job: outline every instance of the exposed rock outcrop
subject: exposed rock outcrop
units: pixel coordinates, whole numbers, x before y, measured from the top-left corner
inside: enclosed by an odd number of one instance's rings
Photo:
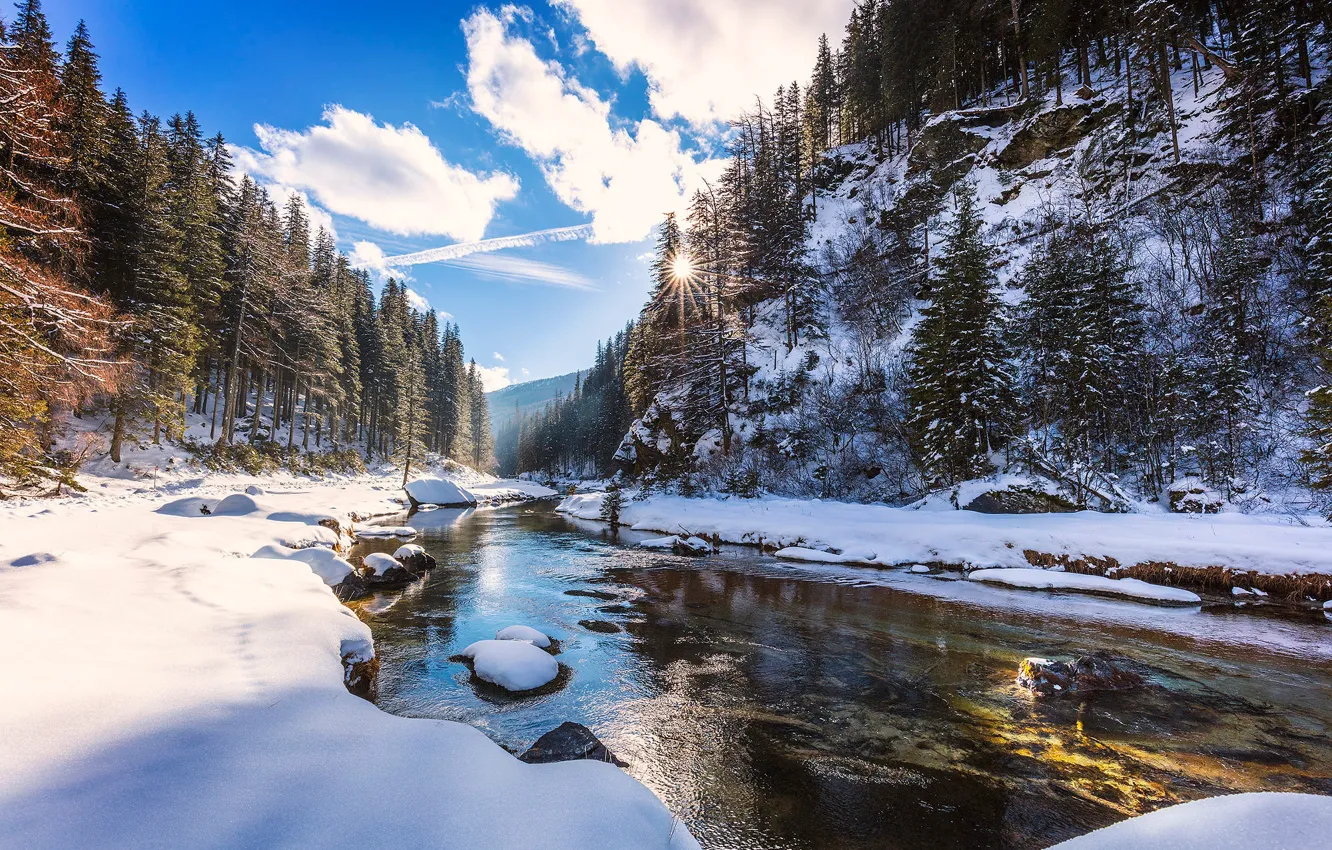
[[[542,735],[530,748],[519,756],[520,760],[530,764],[541,764],[585,759],[606,762],[622,767],[628,766],[619,759],[585,726],[572,722],[565,722],[555,729]]]
[[[1077,512],[1079,507],[1063,497],[1030,488],[1006,488],[983,493],[964,506],[965,510],[986,514],[1033,514]]]

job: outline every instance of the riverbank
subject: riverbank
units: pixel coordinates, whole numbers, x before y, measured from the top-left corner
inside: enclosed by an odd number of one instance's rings
[[[401,510],[399,479],[387,473],[319,481],[288,476],[261,479],[222,475],[166,481],[156,490],[141,481],[105,482],[80,498],[16,501],[0,505],[0,644],[10,648],[5,671],[13,693],[0,704],[0,723],[12,731],[0,780],[0,847],[218,847],[253,846],[496,847],[691,847],[698,846],[649,790],[610,764],[581,762],[534,766],[523,764],[468,725],[394,717],[346,691],[343,669],[371,652],[372,634],[301,560],[250,557],[264,546],[330,542],[361,517]],[[193,496],[210,505],[255,483],[263,490],[250,498],[263,510],[211,515],[156,510],[166,503]]]
[[[699,535],[715,542],[758,546],[796,560],[880,566],[928,564],[970,568],[1021,568],[1058,566],[1072,572],[1136,579],[1221,592],[1256,590],[1293,601],[1332,599],[1332,526],[1317,516],[1221,514],[1106,514],[1091,512],[1013,515],[987,514],[949,509],[912,509],[875,505],[783,499],[701,499],[657,494],[642,500],[626,499],[620,522],[636,530]],[[576,518],[599,521],[604,494],[592,493],[567,497],[557,509]]]

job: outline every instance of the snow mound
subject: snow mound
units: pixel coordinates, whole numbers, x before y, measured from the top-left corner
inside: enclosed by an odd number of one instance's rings
[[[1057,845],[1050,850],[1214,850],[1219,847],[1237,850],[1324,850],[1332,833],[1332,797],[1307,794],[1270,792],[1237,794],[1194,801],[1169,807],[1124,821]]]
[[[475,506],[478,502],[475,495],[448,479],[436,477],[427,477],[414,480],[408,483],[405,489],[414,504],[429,504],[447,507]]]
[[[156,513],[170,516],[187,517],[197,517],[205,515],[205,509],[211,511],[210,501],[199,497],[184,497],[167,503],[156,509]]]
[[[297,560],[308,564],[313,572],[328,586],[334,586],[340,583],[355,570],[353,565],[339,556],[332,549],[321,547],[294,549],[275,544],[270,544],[262,547],[252,555],[253,558],[264,559]]]
[[[501,641],[522,641],[544,649],[551,645],[551,640],[547,635],[533,628],[523,625],[513,625],[497,631],[495,639]]]
[[[1001,584],[1017,588],[1058,590],[1119,596],[1149,601],[1176,604],[1196,604],[1202,601],[1198,595],[1184,589],[1152,584],[1135,579],[1112,579],[1104,577],[1038,569],[1016,569],[985,569],[972,571],[968,576],[969,580]]]
[[[640,548],[659,549],[671,549],[678,540],[676,536],[669,536],[667,537],[647,539],[639,543]]]
[[[363,563],[364,567],[372,572],[376,575],[384,575],[389,569],[402,567],[401,563],[393,557],[383,553],[374,553],[366,555],[363,559]]]
[[[305,549],[315,547],[336,548],[339,542],[339,537],[337,533],[326,527],[317,525],[298,525],[287,527],[275,533],[275,542],[290,549]]]
[[[928,566],[921,564],[914,564],[909,568],[911,573],[922,574],[926,574],[930,572],[930,568]]]
[[[412,539],[418,534],[414,528],[402,526],[404,527],[370,527],[359,529],[355,532],[357,538],[393,538]]]
[[[837,554],[820,550],[802,547],[787,547],[776,551],[775,558],[808,562],[838,564],[867,562],[873,560],[874,554],[864,557],[847,554]]]
[[[424,554],[425,552],[424,548],[417,544],[405,544],[397,549],[393,554],[392,558],[402,561]]]
[[[529,643],[519,640],[483,640],[470,644],[460,654],[472,659],[475,673],[479,678],[514,692],[526,691],[541,687],[556,678],[558,674],[558,664],[552,656]]]
[[[260,496],[265,495],[264,489],[256,485],[251,485],[245,488],[245,493],[252,496]]]
[[[215,516],[239,516],[250,515],[265,511],[251,495],[238,493],[227,496],[212,509],[211,513]]]

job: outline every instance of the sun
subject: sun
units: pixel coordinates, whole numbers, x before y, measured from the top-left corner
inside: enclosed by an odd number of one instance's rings
[[[691,260],[687,254],[681,252],[676,254],[672,264],[672,270],[673,276],[677,279],[687,279],[692,277],[694,273],[694,266]]]

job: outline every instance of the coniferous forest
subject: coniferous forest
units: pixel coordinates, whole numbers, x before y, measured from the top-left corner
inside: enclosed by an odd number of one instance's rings
[[[81,23],[59,52],[38,0],[25,0],[5,25],[0,53],[0,206],[0,470],[19,478],[63,476],[89,447],[52,452],[52,418],[61,410],[105,409],[115,418],[107,449],[117,463],[125,440],[201,438],[198,451],[214,465],[355,467],[364,461],[394,458],[410,465],[431,451],[483,470],[493,465],[493,439],[476,363],[466,363],[458,327],[410,306],[406,286],[390,278],[377,296],[369,274],[352,268],[326,229],[313,228],[301,197],[274,198],[247,176],[236,178],[224,138],[206,134],[191,111],[165,118],[135,111],[125,91],[103,92],[92,36]]]
[[[1332,253],[1332,150],[1326,69],[1332,6],[1322,2],[901,2],[869,0],[856,5],[839,43],[824,36],[809,81],[789,84],[733,121],[727,169],[719,181],[696,193],[683,221],[671,215],[661,224],[649,300],[628,336],[623,373],[628,410],[610,409],[602,426],[569,425],[564,439],[636,420],[612,461],[599,442],[595,467],[682,489],[897,501],[1003,468],[1056,478],[1077,503],[1113,508],[1136,498],[1164,498],[1179,482],[1234,503],[1267,504],[1276,490],[1319,491],[1332,486]],[[572,456],[558,450],[517,458],[517,469],[561,469]]]

